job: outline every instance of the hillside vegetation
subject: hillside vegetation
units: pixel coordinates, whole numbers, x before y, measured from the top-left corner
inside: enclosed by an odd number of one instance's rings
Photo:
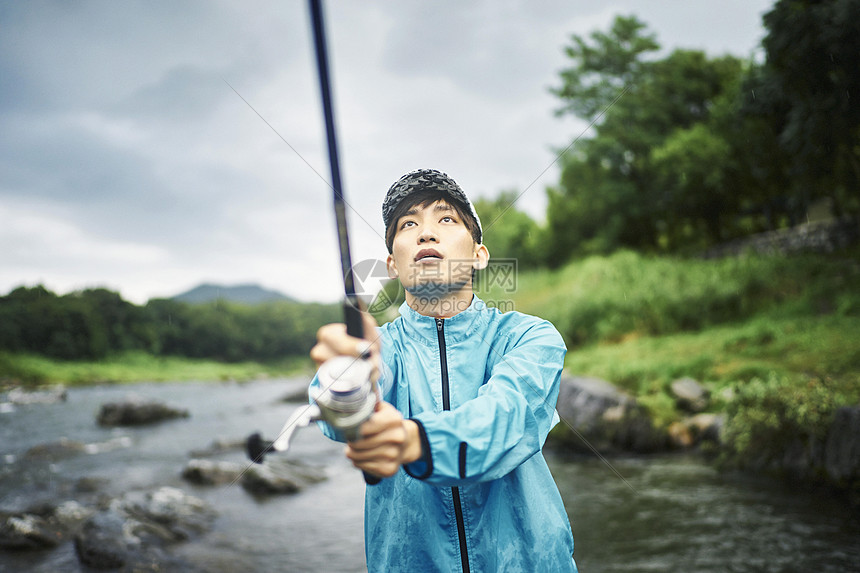
[[[520,273],[514,294],[491,289],[480,294],[486,301],[509,308],[512,301],[517,310],[549,319],[558,327],[569,347],[565,368],[570,374],[601,377],[628,391],[650,410],[657,424],[669,424],[679,416],[667,389],[673,380],[689,375],[703,383],[713,394],[711,410],[730,414],[726,435],[743,455],[754,455],[761,442],[774,444],[774,433],[791,432],[801,438],[822,434],[838,406],[860,403],[860,259],[857,251],[830,256],[746,257],[717,260],[695,260],[667,257],[652,257],[630,252],[572,262],[557,271],[540,270]]]
[[[18,288],[0,298],[0,384],[85,383],[115,381],[245,378],[293,371],[300,364],[309,369],[308,351],[313,346],[318,326],[339,320],[342,312],[339,305],[283,301],[252,305],[222,301],[194,304],[165,299],[153,299],[142,307],[123,300],[120,294],[103,289],[91,289],[60,296],[40,286]]]

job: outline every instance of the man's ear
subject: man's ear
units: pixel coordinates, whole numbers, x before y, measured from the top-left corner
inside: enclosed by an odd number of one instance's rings
[[[487,247],[482,244],[476,246],[475,251],[475,259],[473,262],[473,269],[480,270],[486,268],[488,265],[490,255]]]
[[[394,279],[398,278],[398,273],[394,259],[393,255],[389,254],[386,261],[387,272],[390,279]]]

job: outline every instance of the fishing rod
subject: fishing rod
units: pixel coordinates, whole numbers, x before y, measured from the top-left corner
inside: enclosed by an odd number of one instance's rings
[[[359,428],[374,412],[378,399],[377,389],[372,381],[373,366],[368,359],[341,356],[325,361],[317,373],[319,388],[311,397],[315,403],[299,409],[289,418],[275,440],[271,442],[264,440],[258,432],[249,437],[247,443],[248,455],[253,462],[262,463],[267,453],[287,451],[294,431],[315,421],[325,421],[349,441],[360,438]],[[321,0],[309,0],[309,4],[326,131],[338,241],[345,295],[344,318],[348,335],[358,338],[364,337],[360,303],[355,290],[343,188],[340,172],[324,21]],[[381,480],[364,472],[365,481],[372,486]]]

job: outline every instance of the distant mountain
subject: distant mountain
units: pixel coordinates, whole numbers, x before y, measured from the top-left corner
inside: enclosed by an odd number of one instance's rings
[[[251,305],[277,301],[288,301],[295,302],[295,299],[276,291],[263,288],[258,285],[252,284],[229,286],[204,283],[188,291],[172,297],[172,300],[193,304],[201,304],[221,300]]]

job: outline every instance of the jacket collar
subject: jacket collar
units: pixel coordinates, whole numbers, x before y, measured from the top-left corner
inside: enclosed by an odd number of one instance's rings
[[[444,319],[444,330],[446,343],[456,343],[469,337],[484,324],[489,320],[487,314],[491,311],[482,300],[474,294],[470,306],[452,317]],[[399,309],[405,330],[410,336],[418,339],[426,344],[433,346],[438,345],[437,323],[434,317],[425,316],[418,313],[404,302]]]

